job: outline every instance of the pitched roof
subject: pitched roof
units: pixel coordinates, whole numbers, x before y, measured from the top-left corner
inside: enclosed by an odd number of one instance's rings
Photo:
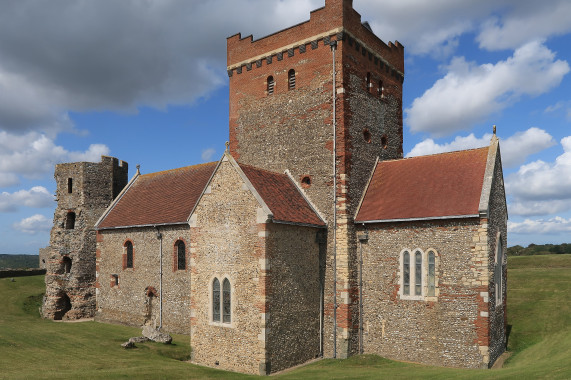
[[[479,214],[479,204],[485,175],[488,152],[488,147],[483,148],[379,162],[375,169],[354,222],[365,222],[410,219],[427,219],[460,216],[473,216]]]
[[[262,199],[273,215],[273,221],[278,222],[294,223],[321,226],[325,226],[324,222],[319,216],[289,177],[287,174],[277,173],[261,169],[248,165],[238,163],[238,165]]]
[[[202,164],[138,176],[132,184],[116,202],[100,222],[97,227],[101,229],[119,227],[185,223],[188,218],[216,166],[216,162]]]

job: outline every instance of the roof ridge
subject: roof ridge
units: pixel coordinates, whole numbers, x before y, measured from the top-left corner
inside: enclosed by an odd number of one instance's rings
[[[409,157],[405,157],[394,159],[382,160],[378,163],[394,161],[407,160],[418,158],[437,156],[449,154],[452,154],[478,150],[489,149],[489,145],[488,145],[476,148],[462,149],[451,151],[422,155]]]
[[[196,168],[208,165],[216,164],[217,162],[212,161],[214,162],[210,162],[192,165],[171,169],[159,171],[145,174],[141,174],[140,177],[145,177],[161,175],[169,173],[173,173],[177,171],[188,169]]]

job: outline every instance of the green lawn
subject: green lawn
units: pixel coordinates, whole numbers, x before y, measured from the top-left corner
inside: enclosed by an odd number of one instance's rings
[[[15,282],[0,278],[0,379],[80,378],[85,379],[131,378],[148,379],[165,379],[252,378],[247,376],[195,366],[185,362],[189,356],[189,338],[175,334],[172,346],[150,343],[138,344],[138,349],[124,350],[119,345],[130,337],[140,335],[140,329],[92,322],[72,323],[59,323],[40,319],[38,309],[44,287],[43,276],[16,278]],[[451,378],[468,379],[482,378],[491,379],[527,379],[544,378],[571,379],[571,255],[509,257],[508,320],[512,327],[509,339],[509,349],[513,355],[500,370],[461,370],[401,363],[370,355],[356,356],[346,360],[323,360],[278,376],[285,379],[362,379],[377,378],[400,379],[420,378],[433,379]]]

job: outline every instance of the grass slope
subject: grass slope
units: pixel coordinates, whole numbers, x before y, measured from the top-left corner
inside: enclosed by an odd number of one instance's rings
[[[253,378],[248,376],[199,367],[186,363],[190,350],[188,337],[175,335],[171,346],[152,343],[137,344],[138,349],[124,350],[119,345],[130,337],[139,335],[141,330],[128,327],[91,322],[73,323],[58,323],[40,319],[38,311],[44,286],[42,276],[17,278],[14,283],[7,279],[0,279],[0,347],[0,379],[57,378],[106,379],[110,378],[180,379]],[[509,257],[508,320],[512,327],[508,346],[513,355],[501,370],[467,370],[433,367],[397,362],[371,355],[356,356],[346,360],[323,360],[277,376],[286,379],[373,379],[378,378],[401,379],[421,378],[428,379],[454,378],[463,379],[524,379],[541,378],[570,379],[571,373],[571,255]]]

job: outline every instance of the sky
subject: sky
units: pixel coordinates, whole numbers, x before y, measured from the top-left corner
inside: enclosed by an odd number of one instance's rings
[[[324,0],[49,0],[3,0],[0,15],[0,254],[35,254],[48,243],[55,205],[54,165],[62,162],[99,161],[101,155],[111,155],[129,163],[130,178],[140,163],[142,174],[220,159],[228,139],[228,78],[226,72],[226,38],[239,32],[258,38],[309,19],[309,11],[324,6]],[[404,117],[404,151],[405,157],[486,146],[492,137],[492,125],[497,125],[508,204],[508,246],[571,242],[571,21],[571,2],[567,0],[353,0],[353,6],[384,42],[398,41],[405,46]]]

